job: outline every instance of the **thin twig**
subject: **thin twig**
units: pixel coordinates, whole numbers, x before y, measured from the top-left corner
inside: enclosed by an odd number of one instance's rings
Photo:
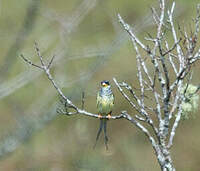
[[[40,69],[44,69],[38,65],[37,65],[33,63],[29,60],[23,56],[23,54],[20,55],[24,61],[31,65]]]
[[[54,54],[50,61],[47,67],[47,69],[49,69],[55,57],[55,56]]]
[[[83,110],[84,109],[85,99],[85,92],[83,90],[82,95],[82,99],[81,97],[82,101],[81,99],[82,103],[81,108]]]

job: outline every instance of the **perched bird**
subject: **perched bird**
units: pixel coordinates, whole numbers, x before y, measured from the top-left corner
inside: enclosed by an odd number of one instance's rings
[[[108,138],[106,132],[106,126],[107,119],[103,119],[102,116],[104,116],[108,115],[109,119],[111,116],[112,111],[114,104],[114,95],[113,95],[109,81],[105,81],[105,80],[101,82],[101,87],[98,93],[97,94],[97,108],[100,120],[100,125],[99,129],[97,133],[96,142],[94,146],[95,149],[95,147],[99,138],[100,134],[102,131],[103,128],[104,132],[104,142],[107,150],[108,148],[108,144],[107,146]]]

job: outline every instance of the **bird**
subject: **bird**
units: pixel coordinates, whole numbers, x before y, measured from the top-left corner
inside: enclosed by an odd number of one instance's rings
[[[95,148],[100,135],[102,131],[103,128],[104,132],[104,141],[106,148],[107,151],[108,149],[108,139],[106,131],[107,123],[107,121],[108,119],[102,118],[102,116],[108,116],[109,119],[111,118],[111,114],[114,106],[114,96],[111,89],[111,86],[109,82],[110,81],[104,80],[102,81],[101,82],[101,87],[97,94],[97,102],[98,118],[100,118],[100,124],[99,129],[97,133],[96,141],[94,147]]]

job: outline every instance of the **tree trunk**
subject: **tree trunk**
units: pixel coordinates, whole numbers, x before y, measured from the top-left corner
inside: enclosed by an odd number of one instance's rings
[[[162,153],[160,150],[160,153],[157,153],[157,158],[161,168],[161,171],[176,171],[176,169],[174,168],[172,160],[170,154],[168,150],[165,149],[161,151],[163,151]]]
[[[161,168],[162,171],[176,171],[176,170],[171,162],[167,161],[165,161],[165,163]]]

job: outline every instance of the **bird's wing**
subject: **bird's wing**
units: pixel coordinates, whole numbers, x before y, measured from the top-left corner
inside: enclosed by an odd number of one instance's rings
[[[98,92],[97,95],[96,103],[98,111],[99,109],[100,111],[101,105],[101,97],[99,93],[101,92]]]
[[[115,97],[113,93],[112,95],[113,100],[113,104],[114,106]]]
[[[114,106],[114,95],[112,94],[111,98],[111,102],[109,106],[110,106],[111,112]]]

